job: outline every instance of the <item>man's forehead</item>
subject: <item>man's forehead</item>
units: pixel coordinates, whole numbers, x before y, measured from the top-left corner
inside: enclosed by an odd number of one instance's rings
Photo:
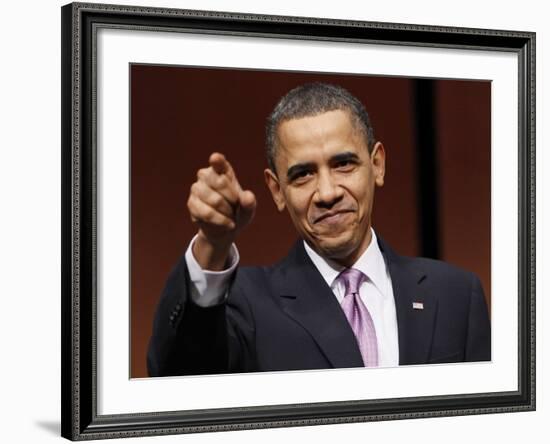
[[[362,132],[356,128],[353,124],[351,115],[345,111],[337,110],[323,113],[318,115],[286,120],[280,124],[277,130],[278,152],[281,153],[285,152],[289,154],[302,148],[321,148],[330,145],[337,145],[342,144],[351,145],[361,145],[365,142]]]
[[[355,131],[352,119],[348,112],[340,110],[335,110],[322,113],[311,116],[307,116],[293,119],[289,119],[281,122],[277,129],[278,140],[281,145],[293,145],[312,142],[319,142],[331,137],[348,138]]]

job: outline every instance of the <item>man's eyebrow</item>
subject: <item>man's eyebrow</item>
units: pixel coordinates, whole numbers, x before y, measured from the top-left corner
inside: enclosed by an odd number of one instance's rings
[[[337,163],[345,161],[358,161],[359,157],[356,153],[352,152],[344,152],[335,155],[330,158],[332,159],[330,159],[332,163]]]
[[[298,175],[303,172],[307,172],[311,171],[315,168],[315,164],[313,163],[300,163],[292,166],[287,170],[287,180],[291,180]]]

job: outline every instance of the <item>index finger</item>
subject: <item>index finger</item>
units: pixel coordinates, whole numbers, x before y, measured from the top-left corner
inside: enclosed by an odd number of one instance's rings
[[[210,155],[209,160],[210,165],[217,174],[226,174],[233,175],[233,170],[229,162],[228,162],[223,154],[215,152]]]

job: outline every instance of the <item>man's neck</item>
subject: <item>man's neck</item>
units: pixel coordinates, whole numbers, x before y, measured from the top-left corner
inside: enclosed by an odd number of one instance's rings
[[[332,281],[344,268],[348,268],[354,266],[357,262],[362,261],[370,254],[371,250],[378,249],[376,244],[377,242],[377,238],[376,234],[372,228],[368,228],[371,230],[369,244],[362,254],[358,256],[356,260],[348,266],[325,257],[316,252],[308,243],[304,241],[304,247],[308,256],[324,278],[326,279],[329,286],[331,285]]]

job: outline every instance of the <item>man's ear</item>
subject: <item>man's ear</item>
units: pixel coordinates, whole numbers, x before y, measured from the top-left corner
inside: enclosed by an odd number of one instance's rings
[[[371,155],[371,162],[376,185],[380,187],[384,185],[385,167],[385,160],[386,158],[384,146],[381,142],[376,142],[373,148]]]
[[[276,175],[273,171],[269,169],[264,169],[264,177],[267,185],[270,191],[278,211],[282,212],[286,207],[284,196],[282,192],[278,177]]]

